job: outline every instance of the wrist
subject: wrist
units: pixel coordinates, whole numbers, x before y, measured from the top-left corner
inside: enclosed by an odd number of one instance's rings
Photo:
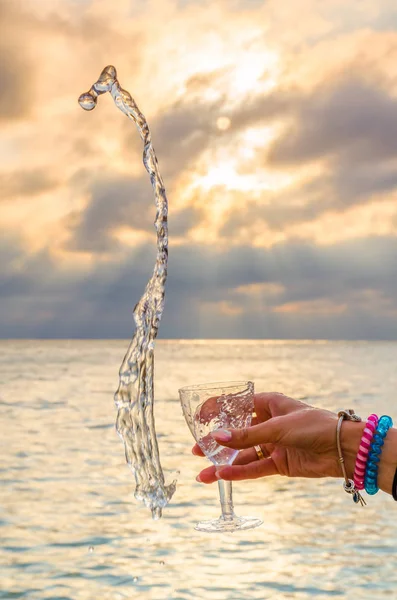
[[[392,494],[392,485],[395,472],[397,465],[397,428],[390,428],[387,434],[380,459],[377,484],[380,489],[388,494]],[[354,468],[357,454],[361,439],[365,426],[365,422],[359,422],[345,421],[342,425],[340,438],[343,456],[348,477],[353,480]]]
[[[341,430],[340,438],[342,453],[348,478],[353,479],[355,464],[358,450],[365,426],[365,422],[354,422],[345,420],[342,425]]]

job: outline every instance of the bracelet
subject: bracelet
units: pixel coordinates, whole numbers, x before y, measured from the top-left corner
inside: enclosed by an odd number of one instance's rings
[[[347,410],[343,410],[338,412],[338,421],[336,433],[336,442],[339,459],[344,479],[343,487],[346,492],[352,495],[353,500],[356,504],[359,503],[363,506],[367,503],[361,495],[359,491],[355,486],[354,481],[348,478],[344,464],[344,458],[343,458],[340,440],[340,433],[342,424],[344,419],[360,422],[361,418],[355,414],[353,410],[349,409]]]
[[[384,415],[379,419],[377,428],[372,440],[371,446],[366,467],[364,485],[365,483],[365,491],[370,495],[375,495],[379,490],[377,483],[379,460],[380,462],[380,457],[385,438],[389,429],[393,424],[391,417]]]
[[[392,495],[394,500],[397,501],[397,467],[396,469],[392,486]]]
[[[365,428],[363,432],[359,447],[357,454],[353,479],[356,489],[363,490],[364,486],[365,472],[372,439],[378,424],[378,416],[372,413],[367,419]]]

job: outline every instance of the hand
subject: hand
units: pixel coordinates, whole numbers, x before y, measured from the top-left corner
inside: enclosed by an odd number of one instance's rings
[[[276,474],[292,477],[342,477],[336,446],[336,429],[338,418],[336,414],[326,410],[316,408],[278,393],[262,393],[253,395],[256,415],[253,420],[253,425],[245,429],[229,430],[230,439],[226,441],[224,430],[218,430],[211,434],[221,445],[241,450],[231,466],[211,466],[201,471],[197,479],[204,483],[212,483],[218,479],[231,480],[253,479]],[[354,468],[355,457],[360,441],[364,424],[345,421],[342,427],[341,440],[347,473],[351,478]],[[259,460],[254,445],[260,445],[265,458]],[[204,456],[197,443],[193,448],[193,455]]]

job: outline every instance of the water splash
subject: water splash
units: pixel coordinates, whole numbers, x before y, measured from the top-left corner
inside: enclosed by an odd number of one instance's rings
[[[153,273],[141,298],[136,305],[133,312],[136,330],[119,371],[119,385],[115,395],[115,402],[118,409],[116,424],[117,431],[124,443],[126,459],[135,476],[136,483],[135,498],[151,509],[153,518],[157,519],[161,517],[163,507],[167,505],[176,488],[176,480],[166,486],[161,465],[154,421],[154,343],[163,311],[168,257],[168,227],[167,223],[168,205],[164,185],[158,169],[157,159],[152,144],[150,131],[146,120],[128,91],[122,89],[117,79],[116,69],[112,66],[107,66],[87,93],[82,94],[79,98],[79,104],[85,110],[90,111],[95,108],[98,96],[109,91],[118,108],[130,119],[134,122],[144,143],[143,160],[144,165],[149,174],[155,197],[157,211],[154,225],[157,232],[157,255]]]

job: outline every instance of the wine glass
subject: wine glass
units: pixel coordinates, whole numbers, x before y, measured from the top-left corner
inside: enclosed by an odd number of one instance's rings
[[[238,453],[238,450],[222,446],[217,443],[210,433],[218,429],[243,428],[250,425],[254,408],[253,394],[254,390],[254,383],[249,382],[236,382],[214,383],[195,385],[181,388],[179,392],[183,413],[191,432],[204,454],[217,466],[232,464]],[[232,481],[219,480],[218,482],[222,515],[217,519],[199,522],[194,529],[205,532],[232,531],[250,529],[258,526],[263,523],[260,519],[253,517],[239,517],[234,514],[232,495]]]

